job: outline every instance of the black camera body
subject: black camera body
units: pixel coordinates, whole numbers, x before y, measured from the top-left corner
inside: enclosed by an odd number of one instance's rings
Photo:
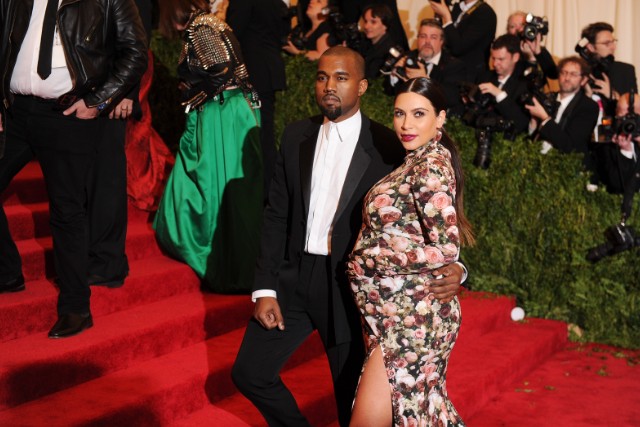
[[[532,66],[525,71],[524,76],[527,83],[527,92],[522,94],[517,100],[521,105],[533,105],[533,98],[535,97],[550,117],[555,117],[555,116],[561,103],[556,98],[555,94],[551,93],[547,93],[543,90],[547,83],[545,76],[537,67]]]
[[[608,227],[605,231],[604,234],[606,241],[602,244],[589,250],[586,256],[587,260],[594,263],[605,257],[614,255],[624,251],[629,250],[635,247],[640,247],[640,235],[636,233],[635,229],[622,223]]]
[[[294,47],[299,50],[305,50],[308,39],[305,35],[304,29],[298,24],[297,26],[293,28],[288,37],[288,41],[291,42]]]
[[[344,43],[350,48],[359,52],[363,42],[363,36],[358,27],[357,23],[346,23],[343,16],[338,7],[330,6],[322,9],[321,13],[326,16],[328,16],[332,31],[329,37],[328,44],[332,46],[338,45]]]
[[[549,28],[548,20],[544,17],[533,16],[530,12],[526,17],[526,23],[523,29],[519,34],[520,38],[524,40],[535,41],[537,34],[544,36],[548,34]]]
[[[603,79],[603,74],[609,74],[609,70],[614,61],[613,55],[609,55],[606,57],[600,57],[588,50],[587,45],[590,42],[585,38],[581,38],[575,46],[575,52],[579,54],[579,56],[585,60],[589,66],[591,71],[591,75],[601,80]],[[593,87],[595,86],[595,82],[590,77],[588,84]]]
[[[598,126],[598,132],[602,141],[608,142],[612,140],[613,136],[618,135],[628,135],[635,138],[640,136],[640,115],[635,112],[634,107],[635,97],[638,95],[631,92],[629,95],[629,106],[630,110],[626,115],[618,117],[604,117],[602,120],[602,124]]]
[[[402,52],[402,48],[398,46],[396,47],[392,47],[389,52],[389,56],[381,68],[381,74],[388,74],[392,71],[398,75],[406,79],[408,77],[405,70],[407,68],[418,69],[421,62],[426,67],[426,62],[419,57],[418,51],[414,50],[409,52],[406,56],[405,62],[403,66],[396,66],[397,62],[403,57],[402,53],[394,59],[396,60],[391,63],[395,51],[396,52]]]

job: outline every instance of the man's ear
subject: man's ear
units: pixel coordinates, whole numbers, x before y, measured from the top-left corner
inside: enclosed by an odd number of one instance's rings
[[[594,53],[595,53],[596,50],[593,44],[591,43],[587,43],[586,46],[589,51],[589,52]]]
[[[359,97],[363,95],[366,91],[368,88],[368,81],[366,78],[362,78],[364,79],[360,80],[358,88],[358,95]]]

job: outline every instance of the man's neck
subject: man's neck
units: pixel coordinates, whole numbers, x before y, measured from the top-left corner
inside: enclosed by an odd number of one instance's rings
[[[560,99],[564,99],[568,97],[572,96],[576,94],[581,90],[579,89],[576,90],[571,92],[559,92]]]

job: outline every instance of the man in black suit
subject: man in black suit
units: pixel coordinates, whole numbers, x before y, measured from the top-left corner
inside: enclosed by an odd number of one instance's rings
[[[556,95],[560,106],[554,116],[550,115],[533,96],[533,105],[525,105],[534,121],[531,125],[539,123],[537,127],[539,138],[543,140],[542,152],[546,153],[553,147],[564,153],[574,152],[587,153],[588,146],[598,117],[598,107],[597,103],[585,95],[583,89],[588,80],[588,65],[584,60],[575,56],[562,59],[558,66],[560,92]]]
[[[494,102],[494,109],[496,113],[504,118],[513,122],[514,131],[518,133],[526,131],[529,120],[529,116],[520,102],[522,95],[528,92],[527,85],[523,78],[517,74],[516,68],[520,58],[520,41],[518,37],[510,34],[505,34],[496,38],[491,47],[491,58],[495,69],[479,77],[480,83],[478,87],[483,94],[489,94]]]
[[[251,83],[258,92],[261,103],[261,126],[260,133],[262,150],[265,190],[264,195],[268,194],[268,189],[276,158],[274,120],[276,92],[285,89],[286,85],[284,60],[281,55],[282,45],[290,30],[290,23],[287,17],[287,9],[283,0],[230,0],[226,16],[226,22],[232,29],[240,44]]]
[[[464,62],[467,68],[467,80],[474,83],[479,75],[487,69],[489,56],[489,50],[496,33],[497,18],[493,9],[486,3],[481,0],[464,0],[454,5],[451,11],[444,0],[438,1],[429,1],[434,13],[440,17],[444,29],[446,40],[445,47],[450,53]]]
[[[460,96],[459,83],[466,79],[466,68],[464,63],[442,50],[445,42],[444,32],[440,23],[434,19],[425,19],[420,22],[417,38],[417,49],[410,52],[399,60],[391,75],[386,79],[385,84],[391,87],[391,92],[395,94],[395,88],[399,86],[402,81],[418,77],[428,77],[439,84],[442,89],[446,99],[448,114],[461,115],[463,108]]]
[[[621,94],[628,93],[632,91],[637,92],[637,83],[634,65],[616,61],[614,57],[618,40],[613,36],[614,29],[610,24],[602,22],[598,22],[589,25],[582,30],[581,38],[588,40],[586,47],[596,60],[603,61],[611,61],[606,71],[600,76],[594,76],[594,84],[591,88],[595,94],[599,95],[603,104],[605,115],[612,116],[615,114],[616,106],[616,101]]]
[[[308,426],[293,397],[280,378],[280,371],[288,359],[313,331],[317,330],[324,344],[331,370],[340,424],[347,427],[360,370],[365,359],[359,313],[353,301],[344,266],[362,225],[362,199],[371,186],[401,162],[404,154],[394,132],[360,114],[360,98],[369,86],[364,76],[364,59],[352,49],[336,46],[326,51],[319,60],[315,87],[316,99],[323,115],[290,124],[284,132],[263,222],[261,249],[257,264],[253,297],[256,301],[254,315],[248,326],[232,371],[232,377],[239,390],[253,402],[271,426]],[[429,289],[438,298],[447,298],[457,293],[463,268],[452,263],[435,273],[445,275]]]

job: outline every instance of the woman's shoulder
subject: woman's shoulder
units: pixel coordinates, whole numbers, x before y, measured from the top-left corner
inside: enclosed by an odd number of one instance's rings
[[[221,20],[211,13],[202,12],[195,17],[192,21],[190,27],[191,29],[195,29],[201,27],[208,27],[214,29],[218,31],[222,31],[227,30],[228,26],[225,22]]]

